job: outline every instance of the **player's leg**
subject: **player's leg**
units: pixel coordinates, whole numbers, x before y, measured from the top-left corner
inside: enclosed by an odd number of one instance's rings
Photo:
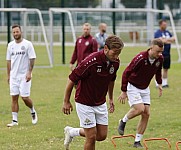
[[[141,114],[141,118],[138,124],[137,128],[137,132],[135,140],[134,147],[142,147],[141,143],[139,142],[143,139],[142,138],[147,126],[150,114],[150,106],[149,105],[145,105],[145,109],[143,113]]]
[[[107,125],[103,125],[97,124],[96,127],[97,131],[96,138],[97,141],[102,141],[106,139],[108,130],[108,126]]]
[[[120,135],[124,135],[124,132],[126,124],[127,121],[136,117],[137,116],[138,116],[144,112],[144,104],[142,103],[138,104],[136,104],[132,105],[130,110],[128,112],[123,118],[124,119],[120,119],[118,128],[118,132]]]
[[[127,88],[128,102],[131,108],[128,112],[123,118],[119,120],[118,132],[120,135],[124,135],[124,131],[126,124],[127,121],[143,113],[141,112],[144,112],[144,108],[145,108],[140,94],[140,90],[135,87],[129,83],[128,84]]]
[[[144,112],[142,112],[140,121],[139,122],[137,128],[136,139],[135,137],[134,147],[142,147],[141,143],[140,142],[142,139],[144,133],[146,129],[150,114],[150,91],[149,87],[143,90],[140,90],[141,95],[144,105],[145,109],[144,107]]]
[[[84,150],[95,150],[96,137],[97,131],[96,127],[91,127],[93,128],[84,128],[85,135],[86,141],[85,139]]]
[[[107,104],[105,103],[99,106],[95,106],[94,108],[96,123],[96,130],[97,128],[96,139],[98,141],[102,141],[106,139],[108,130],[108,115]]]
[[[33,105],[33,103],[29,96],[30,96],[31,82],[32,81],[26,82],[26,80],[24,79],[22,79],[20,85],[20,94],[22,98],[22,99],[24,102],[26,106],[30,108],[30,112],[32,117],[32,124],[36,124],[38,120],[37,112],[36,111]]]
[[[168,84],[168,70],[170,67],[171,59],[170,61],[170,56],[164,56],[163,69],[162,82],[162,86],[165,87],[169,87]]]
[[[68,126],[67,125],[64,129],[65,138],[64,141],[64,145],[66,149],[67,150],[69,149],[69,146],[72,141],[73,138],[77,136],[87,137],[85,138],[87,139],[86,141],[88,142],[93,138],[89,139],[86,138],[90,138],[85,136],[91,134],[88,132],[93,132],[93,130],[86,130],[87,129],[95,128],[96,126],[95,114],[92,108],[92,107],[78,103],[76,103],[76,108],[77,114],[79,118],[80,122],[80,126],[83,128],[76,128]],[[85,129],[87,132],[85,133]],[[87,144],[88,143],[84,144],[87,145]]]
[[[10,94],[12,97],[11,107],[12,111],[12,122],[8,124],[7,123],[7,127],[11,127],[17,125],[18,125],[18,116],[19,106],[18,102],[19,94],[19,87],[18,89],[19,83],[17,79],[10,78],[10,84],[9,82],[10,88]]]

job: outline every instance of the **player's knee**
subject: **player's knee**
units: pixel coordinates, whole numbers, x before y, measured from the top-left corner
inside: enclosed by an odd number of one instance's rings
[[[88,142],[90,144],[95,144],[96,140],[96,134],[92,134],[94,135],[89,135],[91,136],[86,137],[86,142]]]
[[[150,112],[144,112],[143,114],[145,118],[149,118],[150,114]]]
[[[137,113],[140,114],[144,113],[145,108],[143,107],[139,107],[141,108],[137,109]]]
[[[95,139],[98,141],[103,141],[107,138],[107,134],[104,135],[95,137],[97,138]]]
[[[24,101],[28,101],[29,99],[29,97],[22,97],[23,102]]]

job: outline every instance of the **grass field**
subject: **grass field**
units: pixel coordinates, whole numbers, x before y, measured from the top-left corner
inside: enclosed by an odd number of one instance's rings
[[[70,72],[68,65],[73,47],[66,47],[66,65],[61,65],[61,50],[59,47],[55,47],[54,52],[55,67],[51,68],[35,68],[33,72],[33,78],[31,98],[33,99],[35,107],[38,113],[39,121],[35,126],[31,124],[31,118],[29,110],[23,103],[21,99],[19,99],[20,106],[19,117],[19,126],[11,128],[7,128],[5,125],[11,121],[11,98],[9,95],[9,90],[7,82],[6,71],[5,69],[0,69],[0,150],[64,150],[63,143],[64,138],[63,129],[66,125],[77,127],[79,127],[79,121],[75,110],[68,117],[61,112],[61,108],[63,100],[65,87],[68,75]],[[175,142],[181,140],[181,98],[180,94],[181,88],[181,63],[173,63],[169,73],[169,80],[170,88],[164,89],[162,98],[158,98],[158,93],[153,81],[150,86],[152,102],[151,109],[151,115],[148,127],[143,138],[158,137],[165,137],[169,139],[172,145],[172,150],[175,150]],[[118,135],[117,132],[118,121],[129,109],[128,104],[122,105],[116,100],[120,93],[120,84],[122,72],[125,67],[124,63],[128,63],[133,56],[139,51],[145,49],[145,47],[134,47],[136,48],[125,47],[120,57],[123,64],[119,69],[116,84],[115,83],[114,97],[116,109],[114,113],[109,115],[109,127],[108,138],[103,142],[98,142],[96,145],[96,150],[113,150],[114,148],[110,141],[112,135]],[[37,59],[36,64],[37,66],[48,65],[48,58],[46,52],[45,47],[36,46]],[[132,150],[133,139],[122,139],[120,140],[115,140],[118,146],[114,149],[128,150]],[[136,127],[139,117],[127,122],[126,133],[124,134],[135,134],[136,130]],[[71,150],[83,150],[84,138],[78,137],[74,139],[71,145]],[[149,150],[164,150],[168,149],[165,142],[149,142]],[[0,46],[0,68],[6,68],[6,63],[5,58],[6,48],[5,46]],[[177,61],[177,53],[173,48],[172,55],[172,60]],[[73,106],[74,104],[74,98],[73,93],[71,99]],[[120,148],[120,142],[122,145]]]

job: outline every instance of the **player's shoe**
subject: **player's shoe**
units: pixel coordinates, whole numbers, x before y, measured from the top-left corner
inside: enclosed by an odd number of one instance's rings
[[[123,122],[121,119],[119,122],[118,131],[118,132],[120,135],[124,135],[124,131],[126,123],[127,122]]]
[[[72,141],[73,137],[70,136],[70,131],[72,128],[73,127],[66,126],[64,129],[65,138],[64,141],[64,145],[66,150],[69,150],[69,145]]]
[[[162,88],[169,88],[169,85],[163,85]]]
[[[31,113],[32,117],[32,124],[35,124],[33,125],[37,124],[38,120],[37,112],[36,111],[33,113]]]
[[[7,124],[7,128],[8,127],[18,126],[18,122],[14,121],[10,122],[12,123]]]
[[[143,147],[140,142],[139,140],[138,142],[134,142],[134,143],[133,147],[138,148],[143,148]]]

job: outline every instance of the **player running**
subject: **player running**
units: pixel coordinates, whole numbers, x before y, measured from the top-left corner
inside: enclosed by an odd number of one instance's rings
[[[139,122],[137,127],[137,131],[135,141],[133,146],[137,148],[142,147],[141,143],[140,142],[146,129],[150,113],[150,90],[148,86],[149,86],[150,82],[154,75],[156,75],[156,80],[159,85],[158,87],[159,91],[159,96],[163,95],[162,94],[162,81],[161,72],[163,60],[162,51],[163,53],[163,42],[159,39],[154,39],[151,44],[152,44],[150,48],[146,51],[144,51],[140,53],[135,57],[133,59],[129,65],[125,70],[122,76],[122,84],[121,88],[122,92],[120,96],[119,97],[120,102],[125,103],[126,98],[128,98],[128,101],[131,108],[127,114],[119,121],[118,133],[121,135],[124,135],[124,131],[127,121],[134,118],[135,117],[141,115],[141,118]]]
[[[119,61],[118,57],[122,50],[124,45],[121,39],[115,36],[111,36],[107,38],[105,43],[104,50],[94,53],[90,55],[81,62],[73,71],[69,76],[68,82],[66,87],[64,101],[62,111],[68,115],[73,109],[70,99],[71,94],[74,84],[78,82],[75,97],[76,105],[76,109],[80,122],[80,126],[83,128],[74,128],[68,126],[64,128],[65,134],[65,139],[64,143],[66,150],[68,150],[73,137],[77,136],[81,136],[85,137],[84,150],[95,150],[95,145],[96,141],[102,141],[106,139],[108,130],[108,114],[106,102],[106,97],[107,91],[109,98],[109,106],[110,104],[109,110],[111,113],[114,112],[113,91],[114,86],[114,82],[116,78],[116,73],[119,67]]]

